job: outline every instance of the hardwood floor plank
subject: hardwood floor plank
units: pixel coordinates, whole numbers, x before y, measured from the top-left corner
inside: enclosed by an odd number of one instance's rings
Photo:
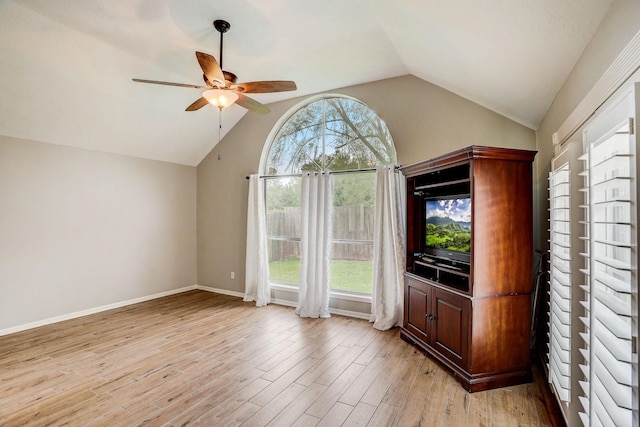
[[[407,399],[404,404],[401,416],[396,420],[395,425],[402,426],[416,426],[421,425],[422,415],[424,411],[434,378],[439,369],[434,362],[429,359],[425,358],[414,380],[409,384],[410,388]]]
[[[320,418],[324,417],[340,398],[356,378],[358,378],[364,369],[363,365],[352,363],[341,374],[313,403],[306,411],[309,414]]]
[[[491,419],[490,396],[490,391],[479,392],[470,394],[468,400],[469,404],[468,404],[467,427],[487,427],[492,425]]]
[[[242,404],[246,403],[257,394],[264,390],[271,382],[262,378],[257,378],[227,398],[221,401],[198,418],[192,425],[197,426],[226,425],[223,421],[226,417],[239,408]]]
[[[383,357],[387,347],[387,345],[394,335],[394,331],[389,331],[385,334],[378,331],[377,330],[373,340],[367,345],[365,349],[354,362],[360,364],[367,365],[382,351],[383,355],[380,357]]]
[[[14,413],[22,408],[33,408],[40,402],[52,397],[59,396],[58,392],[48,387],[47,389],[35,391],[31,391],[28,389],[24,390],[19,393],[5,393],[4,390],[0,396],[0,421],[2,421],[10,414]]]
[[[221,426],[237,426],[246,425],[245,423],[261,409],[262,407],[251,402],[247,401],[224,418],[219,420]]]
[[[399,328],[384,332],[373,329],[368,321],[335,315],[328,319],[305,319],[295,315],[293,308],[273,305],[261,308],[229,296],[200,291],[191,291],[0,337],[0,426],[28,425],[135,426],[175,427],[185,425],[257,426],[374,425],[384,426],[429,425],[496,426],[500,425],[557,426],[558,415],[546,411],[553,406],[543,378],[534,370],[536,383],[471,394],[465,392],[450,374],[413,346],[399,339]]]
[[[109,395],[113,395],[117,396],[117,400],[121,407],[133,412],[145,407],[150,403],[162,396],[167,388],[171,388],[183,382],[185,378],[180,372],[168,368],[165,370],[155,372],[153,375],[137,380],[109,393]]]
[[[306,348],[303,342],[297,341],[288,340],[288,345],[284,347],[280,347],[278,352],[261,363],[257,365],[257,369],[267,372],[279,366],[281,360],[286,360],[286,359],[302,349]]]
[[[367,426],[372,417],[376,410],[375,406],[370,405],[360,402],[356,406],[350,414],[344,424],[348,426],[353,427]]]
[[[298,396],[277,415],[267,426],[290,426],[294,424],[298,418],[304,414],[306,410],[327,387],[326,386],[314,383]]]
[[[490,391],[491,399],[491,405],[492,423],[495,425],[506,425],[510,423],[514,423],[516,418],[515,414],[513,397],[513,393],[511,389],[495,389]]]
[[[128,425],[126,421],[134,417],[138,418],[141,414],[133,414],[121,407],[107,408],[104,412],[98,415],[93,419],[81,424],[80,423],[76,424],[85,427],[100,427],[105,426]],[[69,420],[69,425],[74,425],[77,414]],[[130,425],[139,425],[137,424],[131,423]]]
[[[367,426],[376,427],[386,427],[392,425],[398,413],[400,408],[397,406],[383,403],[375,407],[377,408],[371,418],[367,424]],[[453,427],[459,424],[451,424]]]
[[[347,353],[349,349],[343,345],[338,345],[319,362],[312,367],[303,375],[295,381],[298,383],[307,386],[311,385],[317,379],[335,364]]]
[[[514,387],[513,388],[513,392],[514,412],[518,426],[528,427],[533,426],[540,426],[540,420],[537,411],[533,390],[533,384],[524,384]]]
[[[189,403],[196,402],[186,406],[176,417],[172,418],[170,422],[176,425],[187,425],[193,423],[220,403],[231,396],[243,387],[243,384],[249,384],[259,378],[262,373],[259,369],[251,368],[235,377],[219,379],[213,385],[207,386],[208,391],[204,392],[202,390],[198,393],[196,398],[190,399]]]
[[[452,381],[449,386],[448,394],[444,408],[442,408],[442,426],[463,426],[467,425],[467,418],[469,407],[469,400],[470,393],[467,393],[459,384],[454,381]]]
[[[406,399],[410,389],[408,385],[412,383],[418,372],[418,370],[422,364],[423,358],[415,357],[410,357],[402,362],[402,366],[399,368],[399,372],[387,391],[383,399],[383,403],[385,403],[397,406],[401,406]]]
[[[356,406],[368,389],[371,384],[375,381],[377,376],[383,369],[386,363],[385,359],[380,357],[376,357],[369,363],[358,377],[354,381],[340,398],[339,401],[348,404],[352,406]]]
[[[264,373],[262,377],[270,381],[275,381],[283,375],[291,370],[301,362],[306,360],[310,367],[316,364],[321,360],[322,356],[316,356],[317,350],[321,347],[318,345],[311,345],[303,348],[289,356],[279,361],[277,365],[268,371]]]
[[[230,372],[235,364],[231,363],[218,362],[215,366],[207,370],[203,369],[200,375],[196,373],[185,373],[185,381],[178,387],[166,390],[162,396],[151,403],[161,408],[166,408],[178,404],[178,403],[187,405],[188,403],[198,399],[201,395],[216,389],[224,380],[225,376],[225,372]]]
[[[273,399],[273,397],[279,394],[295,382],[302,375],[317,364],[319,360],[312,357],[307,357],[283,374],[269,385],[257,395],[250,400],[257,405],[264,406]],[[266,379],[267,373],[261,377]]]
[[[114,405],[114,399],[110,396],[106,395],[102,395],[86,402],[79,402],[74,405],[67,406],[54,417],[42,418],[42,426],[62,425],[68,421],[70,425],[80,425],[84,426],[92,423],[94,419],[102,417],[106,413],[110,412],[116,405]],[[131,414],[127,411],[122,411],[126,414]]]
[[[421,419],[421,425],[440,426],[446,426],[445,421],[447,416],[446,409],[450,387],[460,387],[451,376],[441,369],[438,369],[435,373],[430,389],[426,397],[426,403]]]
[[[379,373],[375,377],[360,400],[361,402],[376,406],[380,405],[391,384],[396,380],[403,365],[403,360],[396,357],[388,357],[385,361]]]
[[[242,426],[251,427],[260,427],[265,426],[270,422],[286,407],[298,396],[304,392],[307,387],[294,383],[275,396],[266,404],[245,422]]]
[[[307,414],[302,414],[295,422],[292,426],[293,427],[312,427],[317,426],[317,425],[320,421],[320,420]]]
[[[317,425],[319,427],[328,427],[341,426],[346,420],[354,408],[353,406],[345,404],[340,402],[336,402],[333,406],[320,421]]]
[[[89,390],[75,390],[51,396],[37,402],[32,406],[28,407],[14,408],[10,415],[5,415],[1,420],[3,425],[35,425],[45,419],[55,418],[57,413],[72,405],[80,403],[86,403],[90,405],[89,401],[96,399],[97,395]]]
[[[357,346],[353,345],[347,352],[347,353],[328,369],[315,379],[314,383],[329,385],[333,383],[346,370],[363,351],[364,347]]]
[[[544,378],[542,369],[540,365],[536,364],[532,367],[534,381],[533,396],[537,412],[541,426],[548,427],[560,427],[564,426],[564,421],[558,405],[545,383],[546,383],[546,378]]]

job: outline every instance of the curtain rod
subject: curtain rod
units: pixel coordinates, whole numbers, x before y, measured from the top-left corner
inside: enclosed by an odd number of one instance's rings
[[[362,172],[371,172],[376,171],[376,168],[367,168],[365,169],[346,170],[338,171],[329,171],[328,173],[333,175],[353,173]],[[298,177],[302,177],[302,172],[297,174],[273,175],[260,175],[259,178],[279,178]],[[401,168],[400,164],[393,167],[395,170],[399,170]],[[248,175],[244,177],[249,180],[250,176]],[[318,172],[316,171],[308,171],[309,173],[312,172]],[[321,173],[325,173],[324,171]]]

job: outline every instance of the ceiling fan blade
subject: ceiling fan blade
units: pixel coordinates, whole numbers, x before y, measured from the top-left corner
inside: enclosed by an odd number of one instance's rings
[[[266,114],[270,112],[269,108],[255,100],[240,93],[236,92],[238,98],[235,103],[249,110],[250,111],[255,112],[261,114]]]
[[[224,75],[218,63],[214,57],[208,54],[200,52],[196,52],[196,56],[204,74],[209,81],[213,83],[217,83],[223,87],[226,85]]]
[[[151,80],[139,79],[133,78],[132,80],[135,82],[147,83],[154,84],[172,86],[183,87],[201,89],[209,89],[208,87],[189,84],[175,83],[171,82],[159,81]]]
[[[258,81],[254,82],[248,82],[236,84],[231,86],[231,89],[244,93],[268,93],[275,92],[292,91],[297,89],[295,82],[291,81]]]
[[[185,111],[194,111],[198,110],[206,105],[210,104],[209,103],[204,97],[201,97],[188,106]]]

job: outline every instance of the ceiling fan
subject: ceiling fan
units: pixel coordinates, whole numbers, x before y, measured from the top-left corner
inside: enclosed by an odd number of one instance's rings
[[[203,90],[202,96],[186,108],[186,111],[195,111],[208,104],[212,104],[221,110],[234,103],[253,112],[264,114],[270,112],[269,108],[257,101],[245,95],[245,93],[267,93],[297,90],[295,82],[291,81],[260,81],[240,83],[236,83],[237,78],[235,74],[222,69],[223,57],[223,36],[230,28],[230,24],[223,20],[214,20],[213,25],[220,34],[220,63],[211,55],[201,52],[196,52],[196,56],[203,73],[203,78],[206,86],[140,79],[131,79],[136,82],[183,87],[199,89]]]

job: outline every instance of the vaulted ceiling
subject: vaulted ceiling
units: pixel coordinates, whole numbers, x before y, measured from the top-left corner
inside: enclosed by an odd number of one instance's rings
[[[295,80],[298,91],[252,96],[264,104],[400,75],[411,74],[449,90],[535,130],[606,13],[613,0],[330,0],[318,1],[286,0],[83,0],[0,0],[0,135],[97,150],[196,166],[218,141],[218,111],[211,105],[192,113],[183,110],[201,95],[197,89],[132,83],[132,77],[202,85],[202,77],[194,52],[203,51],[218,57],[219,35],[211,24],[214,19],[225,19],[232,24],[224,39],[224,68],[237,74],[240,81]],[[247,110],[235,105],[223,111],[223,134],[241,119]]]

